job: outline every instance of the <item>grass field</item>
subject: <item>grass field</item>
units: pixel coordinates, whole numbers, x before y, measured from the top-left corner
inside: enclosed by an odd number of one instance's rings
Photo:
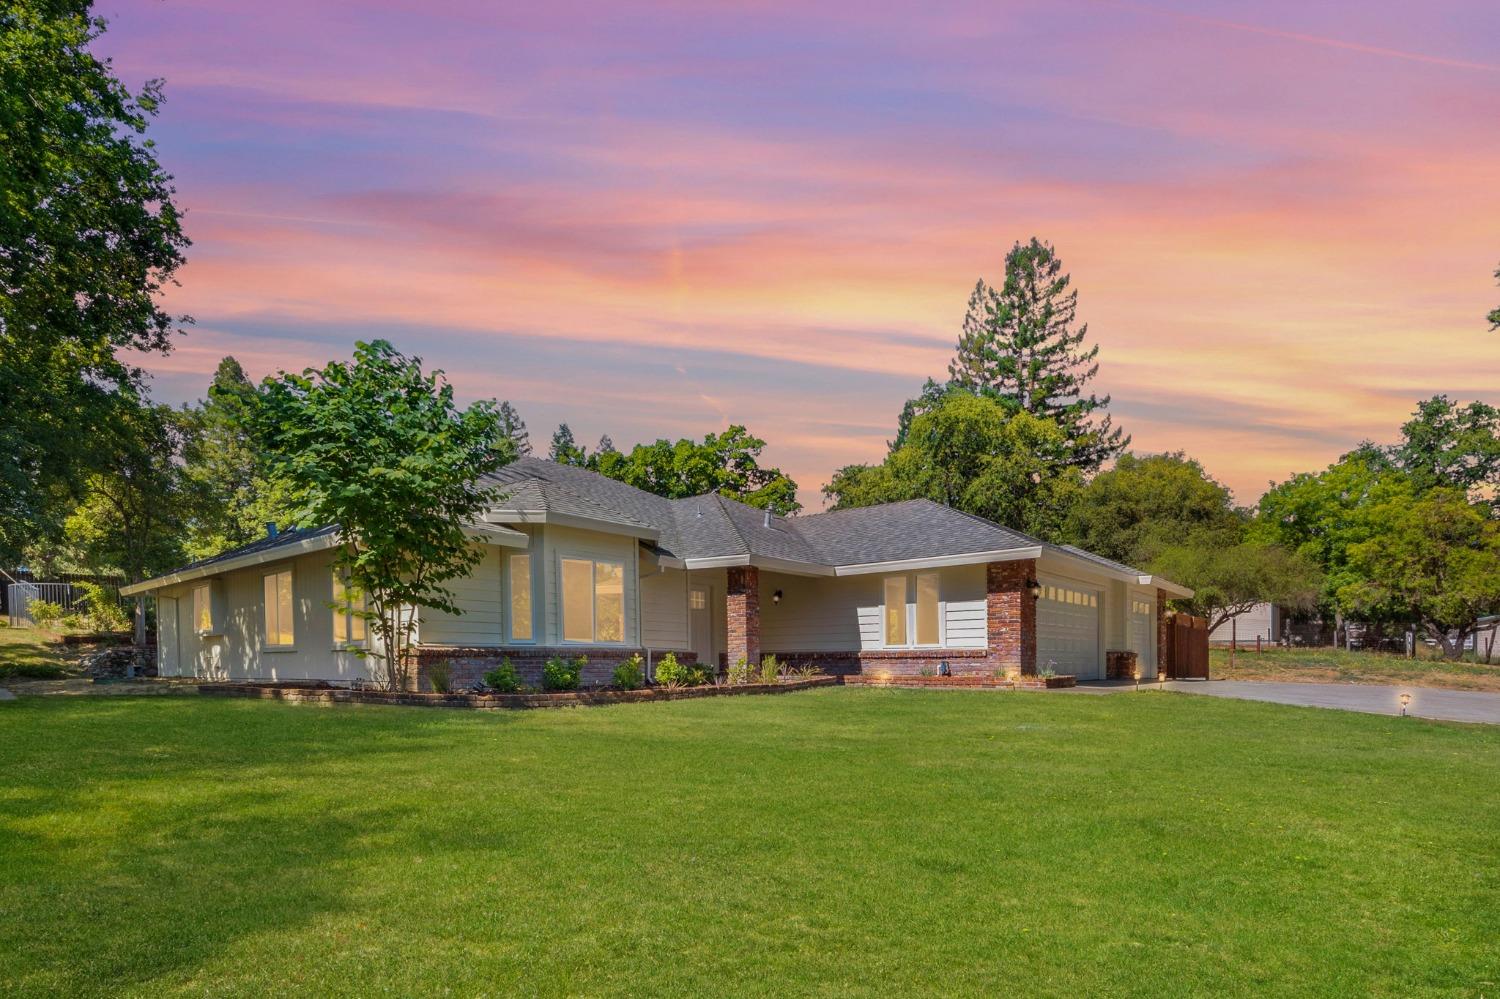
[[[1221,679],[1318,682],[1333,683],[1345,682],[1426,686],[1465,690],[1500,691],[1500,660],[1493,665],[1430,658],[1430,651],[1425,649],[1423,658],[1412,659],[1396,654],[1328,648],[1268,648],[1258,654],[1251,645],[1250,649],[1241,648],[1234,655],[1231,668],[1229,649],[1216,647],[1210,649],[1211,676]]]
[[[54,665],[65,668],[72,667],[77,657],[76,651],[70,653],[54,637],[32,628],[22,628],[0,627],[0,663],[13,663],[19,665]]]
[[[200,698],[24,698],[0,705],[0,994],[244,995],[296,991],[323,994],[616,994],[1495,995],[1500,975],[1500,730],[1146,692],[1110,695],[829,689],[798,694],[493,715],[378,707],[322,708]]]

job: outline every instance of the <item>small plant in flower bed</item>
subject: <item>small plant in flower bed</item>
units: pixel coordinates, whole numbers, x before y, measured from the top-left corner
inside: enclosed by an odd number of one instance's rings
[[[677,687],[687,685],[689,681],[689,669],[677,659],[674,653],[668,653],[656,664],[655,677],[657,684],[668,687]]]
[[[767,684],[777,683],[782,669],[782,665],[773,654],[767,654],[762,658],[760,666],[760,682]]]
[[[622,690],[635,690],[642,686],[644,675],[644,664],[641,655],[637,653],[619,664],[613,670],[613,682],[616,687]]]
[[[587,657],[579,656],[571,660],[560,657],[550,657],[543,666],[543,686],[546,691],[573,691],[579,689],[582,670],[587,664]]]
[[[521,691],[522,685],[519,675],[511,660],[507,657],[495,668],[486,672],[483,676],[485,686],[500,693],[517,693]]]
[[[429,665],[427,670],[428,680],[434,692],[445,694],[451,692],[452,680],[452,672],[451,663],[447,660],[440,660]]]
[[[742,656],[732,665],[728,669],[726,675],[726,682],[731,685],[744,685],[752,682],[754,672],[748,662],[746,657]]]
[[[787,668],[787,675],[795,677],[799,679],[808,679],[821,676],[822,672],[817,666],[810,664],[805,664],[800,666]]]

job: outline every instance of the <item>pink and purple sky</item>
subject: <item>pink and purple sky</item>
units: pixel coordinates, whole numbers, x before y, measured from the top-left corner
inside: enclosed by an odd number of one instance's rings
[[[1322,466],[1365,437],[1388,441],[1417,399],[1439,392],[1500,403],[1500,340],[1482,318],[1500,299],[1492,274],[1500,259],[1500,5],[1491,0],[1110,2],[613,4],[101,0],[111,27],[99,46],[129,83],[164,76],[169,100],[152,130],[196,242],[167,304],[198,319],[171,357],[148,359],[157,397],[177,403],[201,396],[218,358],[232,352],[255,377],[349,355],[354,339],[382,337],[446,370],[465,399],[496,395],[516,403],[541,448],[562,419],[589,445],[606,431],[619,446],[744,424],[770,442],[765,457],[795,475],[809,509],[835,466],[880,458],[902,402],[945,369],[974,280],[996,278],[1009,245],[1034,234],[1054,242],[1080,291],[1080,313],[1101,348],[1098,385],[1139,451],[1187,450],[1250,504],[1270,480]]]

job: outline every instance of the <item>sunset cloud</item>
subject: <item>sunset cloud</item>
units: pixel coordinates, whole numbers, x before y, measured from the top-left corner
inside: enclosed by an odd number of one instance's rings
[[[1364,438],[1389,439],[1418,398],[1438,392],[1500,401],[1500,345],[1481,318],[1500,301],[1490,275],[1499,261],[1500,75],[1482,39],[1500,36],[1500,11],[1479,0],[1439,5],[1258,3],[1253,19],[1238,4],[942,3],[903,10],[850,5],[309,4],[116,1],[102,45],[130,79],[165,76],[169,102],[154,129],[164,163],[176,176],[194,246],[169,304],[199,320],[171,357],[147,359],[163,399],[197,398],[221,355],[234,352],[256,376],[347,355],[355,339],[382,335],[448,371],[463,394],[512,399],[540,441],[563,419],[587,442],[607,431],[618,445],[747,423],[802,485],[807,504],[838,465],[880,458],[902,402],[929,376],[943,376],[973,281],[996,278],[1009,244],[1037,233],[1058,245],[1101,353],[1100,388],[1140,450],[1187,450],[1252,503],[1268,481],[1324,464]]]

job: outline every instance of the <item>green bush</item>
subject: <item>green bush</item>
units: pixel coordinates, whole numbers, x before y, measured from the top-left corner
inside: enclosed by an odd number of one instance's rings
[[[762,683],[773,684],[777,682],[781,671],[781,665],[773,654],[768,654],[763,657],[760,667],[760,679]]]
[[[549,691],[571,691],[579,688],[582,669],[587,665],[587,657],[581,655],[571,660],[566,660],[560,657],[549,658],[543,666],[543,687]]]
[[[639,688],[643,683],[644,664],[641,656],[637,653],[617,665],[613,672],[613,682],[616,687],[622,690],[634,690]]]
[[[64,630],[69,631],[77,631],[79,632],[89,630],[89,623],[83,614],[77,613],[67,613],[60,618],[59,623]]]
[[[496,667],[483,675],[483,680],[486,686],[500,693],[517,693],[523,688],[518,673],[508,656]]]
[[[452,680],[452,670],[451,663],[447,660],[440,660],[429,665],[427,669],[427,677],[433,691],[446,694],[450,692]]]
[[[742,685],[751,682],[753,672],[746,658],[742,656],[732,665],[728,669],[726,675],[727,682],[732,685]]]
[[[47,664],[0,663],[0,681],[22,679],[63,679],[67,674],[63,669],[55,665]]]
[[[45,600],[32,600],[28,606],[30,615],[37,627],[50,630],[56,625],[63,615],[63,608],[59,603]]]
[[[97,583],[81,582],[74,584],[83,594],[79,602],[86,615],[88,629],[101,632],[115,632],[127,630],[130,625],[130,620],[113,593]]]
[[[689,678],[689,669],[679,661],[674,653],[667,653],[662,659],[657,662],[655,669],[655,677],[657,684],[668,687],[677,687],[687,685]]]

